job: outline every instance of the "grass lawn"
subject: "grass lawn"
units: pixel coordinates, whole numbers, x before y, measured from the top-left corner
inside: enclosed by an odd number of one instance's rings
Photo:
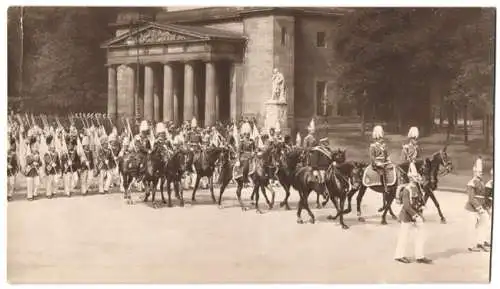
[[[447,149],[448,155],[452,162],[455,170],[450,174],[439,179],[439,187],[447,187],[460,189],[465,187],[467,183],[472,177],[472,168],[475,160],[480,155],[483,159],[485,179],[490,179],[490,170],[493,164],[493,152],[483,151],[483,140],[479,128],[473,127],[470,132],[468,145],[464,144],[463,135],[452,135]],[[334,130],[329,132],[330,146],[334,148],[343,148],[347,150],[347,158],[353,160],[362,160],[366,161],[369,159],[368,154],[369,145],[371,141],[371,132],[367,132],[364,138],[360,136],[359,128],[351,124],[349,125],[340,125]],[[420,138],[419,142],[423,150],[424,157],[429,157],[435,152],[444,147],[446,139],[446,133],[436,133],[428,136]],[[390,134],[385,135],[387,147],[388,145],[391,160],[396,163],[400,163],[402,144],[407,141],[406,136]]]

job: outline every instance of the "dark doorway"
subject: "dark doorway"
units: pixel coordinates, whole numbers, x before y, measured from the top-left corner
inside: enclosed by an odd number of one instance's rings
[[[222,61],[216,67],[217,71],[218,93],[218,99],[219,97],[218,106],[218,113],[217,120],[225,123],[230,120],[230,78],[231,62],[227,61]]]

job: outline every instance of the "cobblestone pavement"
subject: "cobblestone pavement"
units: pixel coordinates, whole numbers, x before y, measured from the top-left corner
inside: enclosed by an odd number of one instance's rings
[[[398,229],[398,222],[389,218],[389,226],[380,226],[380,214],[376,212],[381,203],[381,195],[368,191],[363,204],[364,215],[368,218],[365,223],[358,223],[355,212],[345,217],[350,230],[342,230],[338,223],[325,220],[334,209],[330,203],[327,208],[313,211],[319,221],[315,224],[296,224],[297,193],[292,191],[291,212],[276,208],[261,215],[252,210],[244,212],[238,207],[233,187],[224,194],[224,210],[212,204],[207,190],[198,191],[198,203],[180,208],[176,200],[173,208],[164,207],[154,210],[150,204],[139,203],[132,206],[126,205],[119,193],[104,195],[75,196],[71,198],[61,197],[49,200],[44,198],[31,202],[19,200],[8,203],[8,261],[7,276],[10,283],[197,283],[214,282],[253,282],[364,283],[489,282],[489,253],[471,253],[467,251],[470,227],[464,208],[466,195],[436,192],[449,224],[440,224],[435,208],[430,202],[426,212],[428,237],[426,247],[428,257],[434,259],[434,265],[400,264],[392,260]],[[248,203],[250,189],[246,188],[243,194]],[[282,191],[278,188],[277,203],[283,199]],[[190,201],[191,191],[187,191],[184,198]],[[310,200],[312,207],[315,199],[314,193]],[[394,205],[395,212],[399,213],[399,206]]]

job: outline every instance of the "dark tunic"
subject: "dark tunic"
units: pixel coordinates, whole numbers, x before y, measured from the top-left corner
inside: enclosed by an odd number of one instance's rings
[[[60,162],[58,154],[55,152],[48,151],[50,152],[45,153],[44,157],[45,167],[45,174],[48,175],[54,175],[60,172]]]
[[[40,168],[41,164],[41,159],[39,153],[31,153],[26,156],[26,164],[25,173],[26,177],[35,177],[39,175],[38,170]]]

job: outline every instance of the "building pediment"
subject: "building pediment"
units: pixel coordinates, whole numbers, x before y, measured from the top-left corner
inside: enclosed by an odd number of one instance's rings
[[[154,44],[163,44],[179,42],[204,41],[215,39],[220,39],[243,40],[243,36],[220,30],[202,27],[195,27],[166,24],[150,23],[137,28],[132,28],[130,32],[124,34],[104,42],[101,47],[105,48]]]

